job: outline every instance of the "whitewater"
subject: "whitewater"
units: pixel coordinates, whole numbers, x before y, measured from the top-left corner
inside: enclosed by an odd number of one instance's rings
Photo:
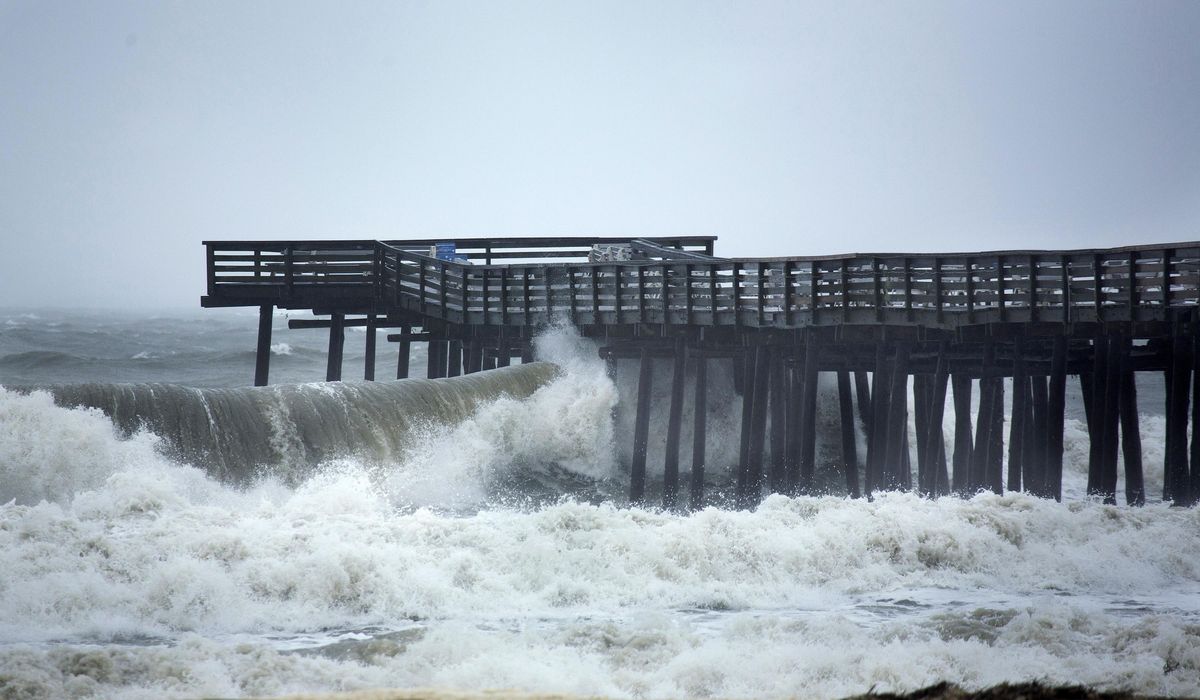
[[[1175,696],[1200,695],[1200,511],[1152,502],[1142,508],[1109,506],[1084,498],[1087,440],[1077,405],[1068,418],[1065,503],[1012,494],[930,500],[900,492],[864,499],[770,496],[753,512],[709,507],[693,514],[627,506],[628,376],[608,377],[594,345],[561,328],[539,337],[534,365],[440,383],[304,384],[324,374],[321,335],[277,330],[270,387],[257,394],[240,388],[253,373],[253,315],[0,311],[0,446],[0,697],[240,697],[377,688],[508,689],[628,698],[842,696],[857,693],[911,690],[947,679],[973,689],[1005,681],[1039,680]],[[181,449],[184,420],[155,423],[62,404],[80,400],[82,383],[139,382],[178,405],[186,384],[192,396],[224,397],[236,418],[211,417],[218,434],[239,429],[268,445],[232,471],[226,461],[248,448],[217,444]],[[718,502],[735,458],[738,404],[725,378],[714,376],[711,416],[712,490]],[[1142,421],[1149,493],[1161,496],[1162,416],[1146,409]],[[362,365],[349,336],[346,377]],[[649,462],[661,469],[661,429]],[[258,410],[270,419],[254,425],[244,417]],[[400,419],[419,404],[426,418]],[[836,431],[817,452],[836,449]]]

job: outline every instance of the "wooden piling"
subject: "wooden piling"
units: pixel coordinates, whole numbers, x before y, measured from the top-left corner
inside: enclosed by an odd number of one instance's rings
[[[411,325],[405,324],[401,326],[401,339],[398,343],[398,351],[396,379],[405,379],[409,377],[410,369],[410,358],[411,342],[403,337],[410,333],[411,329]]]
[[[1063,450],[1063,434],[1065,414],[1065,400],[1067,357],[1067,338],[1063,336],[1056,336],[1053,343],[1047,402],[1047,448],[1045,462],[1047,495],[1061,502],[1062,494]]]
[[[928,417],[930,384],[931,376],[926,374],[913,374],[913,401],[914,423],[916,438],[917,468],[917,491],[923,495],[926,493],[926,483],[931,472],[931,465],[926,451],[927,441],[924,437],[928,431]]]
[[[1085,387],[1084,392],[1089,439],[1088,473],[1086,491],[1089,496],[1103,496],[1102,476],[1105,447],[1105,435],[1108,425],[1106,408],[1108,375],[1107,369],[1109,345],[1105,336],[1097,335],[1092,342],[1093,363],[1090,375],[1081,375],[1081,386]]]
[[[671,394],[666,441],[666,450],[664,459],[663,508],[670,510],[678,506],[679,448],[682,420],[686,362],[686,340],[682,336],[676,340],[673,361]]]
[[[694,413],[692,462],[690,488],[690,507],[693,511],[703,508],[706,453],[707,393],[707,358],[696,352],[695,382],[693,408]]]
[[[270,359],[273,316],[273,305],[268,304],[259,306],[259,313],[254,386],[266,386],[268,382]]]
[[[867,371],[854,371],[854,378],[855,390],[859,416],[864,432],[864,436],[868,445],[870,441],[871,429],[870,421],[872,416],[871,399],[871,389]]]
[[[781,351],[772,354],[770,369],[769,406],[770,424],[769,428],[770,444],[770,456],[768,478],[768,487],[772,493],[784,493],[786,489],[786,451],[787,435],[791,428],[786,421],[788,398],[791,388],[787,379],[788,371],[785,365],[785,356]]]
[[[1200,322],[1192,321],[1192,390],[1191,445],[1189,462],[1190,466],[1190,475],[1186,501],[1187,505],[1194,505],[1200,501]]]
[[[437,339],[428,341],[427,346],[427,370],[426,375],[428,379],[444,378],[446,374],[448,351],[448,343],[446,340]]]
[[[739,437],[739,455],[735,483],[735,493],[739,507],[747,507],[742,505],[747,499],[750,470],[749,449],[752,431],[751,427],[754,409],[753,382],[754,373],[755,351],[754,347],[747,347],[742,350],[740,359],[735,357],[733,364],[735,377],[739,371],[744,373],[741,394],[742,398]]]
[[[979,380],[980,388],[979,406],[976,418],[975,443],[971,453],[971,461],[968,476],[968,494],[973,494],[988,486],[988,466],[990,462],[989,455],[991,444],[991,430],[993,426],[992,414],[994,410],[994,382],[987,377]]]
[[[1102,429],[1100,466],[1099,473],[1099,494],[1107,504],[1116,504],[1116,492],[1118,477],[1119,425],[1121,377],[1120,366],[1122,343],[1120,336],[1113,334],[1104,339],[1106,346],[1104,369],[1105,374],[1103,404],[1097,407],[1101,409],[1100,424]]]
[[[856,437],[854,425],[855,421],[850,374],[845,370],[840,370],[837,374],[839,401],[839,407],[841,434],[841,453],[846,482],[847,493],[852,498],[857,498],[861,496],[859,487]]]
[[[364,366],[364,381],[374,381],[375,377],[376,354],[377,332],[374,317],[370,316],[367,321],[365,337]]]
[[[800,383],[799,440],[798,470],[799,476],[797,487],[800,493],[814,493],[816,432],[817,428],[817,396],[819,377],[819,347],[814,336],[810,335],[805,346],[803,372]]]
[[[1119,393],[1121,442],[1125,473],[1125,496],[1127,505],[1139,506],[1144,505],[1145,499],[1144,479],[1137,405],[1136,376],[1132,364],[1130,342],[1128,338],[1123,338],[1119,359],[1121,380]]]
[[[326,381],[340,381],[342,373],[344,338],[344,314],[334,313],[331,317],[327,358],[327,366]]]
[[[957,495],[964,496],[971,492],[970,473],[973,446],[971,418],[972,390],[973,386],[971,376],[954,374],[952,378],[953,398],[955,414],[954,448],[952,459],[952,489]]]
[[[1046,376],[1031,376],[1030,380],[1029,411],[1028,417],[1030,429],[1026,430],[1026,451],[1022,461],[1022,474],[1024,487],[1027,492],[1040,497],[1048,497],[1046,462],[1048,445],[1047,436],[1048,393]]]
[[[1004,456],[1004,399],[1005,389],[1004,380],[998,376],[990,379],[993,384],[992,395],[993,407],[990,415],[991,423],[989,430],[989,441],[986,477],[987,486],[993,493],[1002,494],[1004,487],[1003,462]]]
[[[1024,468],[1025,447],[1029,431],[1026,422],[1028,410],[1030,382],[1026,372],[1025,351],[1024,343],[1019,338],[1013,345],[1013,392],[1009,426],[1008,462],[1007,487],[1009,491],[1022,491],[1022,479]]]
[[[751,431],[747,452],[748,464],[746,487],[740,498],[740,507],[749,508],[757,505],[761,498],[764,470],[764,458],[768,402],[768,381],[770,377],[771,349],[765,345],[759,345],[756,349],[753,377],[753,390],[748,385],[746,391],[753,395],[754,400],[752,408]],[[750,378],[748,373],[747,384]]]
[[[653,360],[647,348],[643,347],[640,353],[639,375],[630,484],[630,502],[636,505],[643,503],[646,483],[646,466],[653,373]]]
[[[910,351],[906,344],[901,343],[896,346],[890,376],[888,410],[886,415],[887,441],[885,463],[882,473],[881,487],[890,490],[904,489],[912,474],[908,469],[906,458],[908,451],[907,428],[908,380],[908,363]]]
[[[1188,453],[1188,410],[1192,360],[1190,338],[1177,334],[1172,340],[1169,371],[1167,382],[1166,449],[1163,500],[1178,505],[1186,505],[1190,499]]]
[[[926,475],[926,481],[918,486],[923,494],[934,496],[940,496],[950,494],[950,483],[946,468],[943,422],[947,387],[949,382],[949,362],[946,345],[942,343],[939,347],[935,373],[928,387],[926,399],[928,407],[926,414],[926,432],[917,438],[924,440],[926,458],[930,464],[930,473]]]
[[[871,388],[871,412],[866,471],[865,476],[865,492],[869,499],[875,490],[883,487],[883,471],[886,459],[890,386],[889,369],[885,345],[881,343],[876,346],[875,368],[872,375]]]
[[[497,351],[496,355],[497,361],[497,367],[505,367],[510,366],[511,360],[511,345],[505,328],[501,327],[497,340]]]
[[[473,339],[467,342],[466,354],[467,358],[465,363],[467,373],[476,373],[483,370],[483,364],[484,350],[482,341],[478,339]],[[615,359],[610,359],[609,361],[615,365]]]
[[[799,492],[800,470],[800,436],[802,419],[803,389],[802,383],[804,374],[803,367],[804,355],[802,349],[792,352],[792,365],[786,373],[787,394],[786,418],[787,432],[785,438],[785,457],[784,462],[785,480],[785,492],[792,496]]]
[[[447,362],[446,377],[455,377],[461,375],[463,366],[463,343],[461,340],[454,339],[447,341]]]

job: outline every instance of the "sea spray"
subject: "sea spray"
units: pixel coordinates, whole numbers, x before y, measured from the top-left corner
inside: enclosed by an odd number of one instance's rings
[[[97,410],[56,407],[47,394],[0,393],[0,469],[4,469],[0,510],[0,694],[22,697],[225,697],[380,687],[505,688],[624,697],[833,697],[868,691],[908,690],[945,679],[976,687],[1007,680],[1037,679],[1174,695],[1200,694],[1200,511],[1154,504],[1136,510],[1079,499],[1063,504],[1019,494],[926,500],[910,494],[880,494],[872,501],[835,497],[768,497],[754,512],[707,509],[689,515],[622,506],[623,473],[615,453],[626,438],[609,419],[618,397],[590,343],[562,331],[538,342],[539,357],[562,366],[563,374],[525,397],[482,402],[464,420],[415,430],[412,447],[385,464],[352,456],[323,461],[307,475],[267,474],[246,482],[221,481],[211,465],[189,466],[161,451],[163,440],[144,430],[127,434]],[[510,500],[529,483],[543,483],[549,495],[577,482],[594,485],[597,503],[552,497],[530,503]],[[1087,468],[1069,431],[1067,485],[1079,484]]]

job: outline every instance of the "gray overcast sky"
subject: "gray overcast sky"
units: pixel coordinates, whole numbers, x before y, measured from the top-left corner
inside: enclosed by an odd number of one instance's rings
[[[203,291],[203,238],[718,234],[718,254],[795,255],[877,250],[936,250],[1102,246],[1200,238],[1200,2],[541,2],[0,2],[0,306],[75,305],[196,306]]]

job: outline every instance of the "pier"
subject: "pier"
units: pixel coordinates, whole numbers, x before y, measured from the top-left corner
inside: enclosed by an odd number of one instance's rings
[[[611,363],[637,363],[639,379],[630,481],[630,500],[644,503],[654,361],[672,362],[662,497],[664,508],[703,506],[709,368],[719,362],[730,367],[743,405],[736,482],[738,506],[752,508],[766,493],[815,494],[829,487],[816,481],[817,386],[823,373],[837,380],[841,491],[856,497],[899,488],[932,496],[1020,490],[1061,501],[1065,397],[1068,379],[1080,382],[1090,440],[1087,493],[1110,503],[1142,504],[1146,498],[1136,392],[1139,373],[1158,372],[1166,379],[1166,446],[1163,499],[1187,507],[1200,499],[1200,242],[1069,251],[1000,251],[942,254],[894,253],[752,259],[716,257],[715,238],[539,238],[324,241],[206,241],[207,307],[260,307],[255,385],[268,383],[273,308],[311,311],[315,320],[291,320],[288,326],[329,328],[327,381],[341,380],[345,327],[367,326],[364,379],[374,380],[376,329],[390,329],[387,340],[397,344],[397,378],[408,377],[412,343],[428,345],[427,378],[482,371],[529,358],[537,329],[562,322],[601,342],[601,355]],[[695,423],[687,503],[681,493],[680,435],[685,403],[691,401]],[[948,397],[956,412],[951,449],[947,455],[943,418]],[[1124,465],[1124,493],[1118,494],[1118,453]],[[1012,382],[1006,411],[1006,379]]]

